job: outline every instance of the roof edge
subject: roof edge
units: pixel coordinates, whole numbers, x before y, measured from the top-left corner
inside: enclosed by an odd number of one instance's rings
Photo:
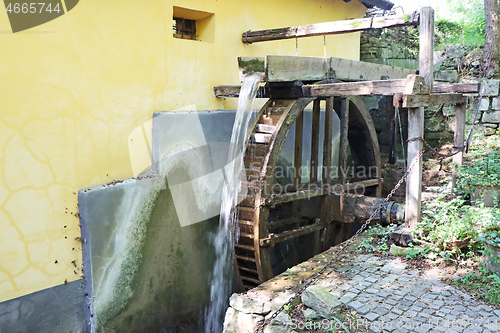
[[[366,7],[371,8],[375,6],[384,10],[391,10],[393,7],[394,5],[395,4],[387,0],[360,0]],[[352,0],[344,0],[344,2],[349,2]]]

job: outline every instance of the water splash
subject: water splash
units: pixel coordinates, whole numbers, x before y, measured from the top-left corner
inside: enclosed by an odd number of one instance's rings
[[[225,168],[226,180],[222,193],[222,198],[219,227],[213,239],[216,257],[212,274],[210,294],[210,304],[205,313],[205,333],[214,333],[222,332],[223,321],[225,312],[228,306],[228,300],[232,284],[231,277],[233,268],[231,254],[231,250],[239,235],[239,230],[235,230],[235,212],[234,208],[238,202],[238,194],[243,191],[240,179],[241,174],[244,170],[243,162],[246,137],[252,116],[253,104],[258,89],[258,85],[262,77],[256,74],[245,78],[240,91],[237,111],[232,131],[231,142],[228,158],[228,162]]]

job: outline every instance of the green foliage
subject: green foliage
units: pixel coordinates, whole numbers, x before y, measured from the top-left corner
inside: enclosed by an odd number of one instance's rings
[[[422,222],[417,227],[415,232],[418,237],[432,243],[445,250],[454,244],[455,241],[469,241],[474,242],[479,236],[476,225],[480,217],[477,213],[477,207],[464,205],[465,201],[462,199],[455,199],[449,202],[441,202],[437,201],[433,207],[423,212]]]
[[[380,251],[385,251],[389,248],[387,244],[391,231],[395,229],[395,225],[391,225],[388,227],[383,227],[380,225],[375,225],[373,226],[369,226],[365,233],[368,237],[363,239],[358,246],[358,248],[367,252]]]
[[[438,37],[438,44],[455,44],[460,43],[468,46],[475,47],[484,45],[485,25],[484,5],[483,0],[448,0],[448,6],[452,15],[452,20],[441,19],[436,22],[436,30]]]
[[[500,186],[500,151],[489,151],[487,152],[480,152],[475,155],[475,160],[471,163],[464,164],[458,171],[459,177],[459,188],[462,194],[472,193],[477,187]]]
[[[468,273],[462,278],[455,278],[454,281],[456,284],[467,288],[473,290],[477,292],[479,297],[489,302],[494,303],[500,303],[500,276],[496,273],[490,273],[484,266],[480,266],[477,272],[472,272]]]
[[[416,259],[417,257],[428,258],[429,258],[429,254],[433,253],[433,249],[428,245],[424,245],[423,247],[415,246],[412,245],[414,244],[410,244],[411,249],[408,252],[406,256],[407,259]]]

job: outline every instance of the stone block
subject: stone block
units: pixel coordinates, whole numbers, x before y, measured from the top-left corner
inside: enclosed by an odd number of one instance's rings
[[[440,119],[432,118],[428,119],[425,119],[424,125],[424,129],[427,131],[434,132],[438,132],[443,130],[444,128]]]
[[[254,313],[255,314],[259,314],[263,315],[268,314],[271,310],[271,305],[268,298],[267,299],[263,296],[257,296],[253,297],[248,294],[233,294],[230,298],[230,306],[236,310],[245,313],[250,314]]]
[[[499,95],[500,87],[500,80],[487,80],[482,83],[481,86],[480,92],[483,92],[483,96],[497,96]]]
[[[490,99],[488,98],[482,98],[480,101],[479,106],[479,110],[481,111],[485,111],[489,110],[490,106]]]
[[[293,324],[293,323],[290,317],[287,313],[283,312],[281,312],[278,316],[269,323],[264,329],[264,333],[286,333],[290,332],[290,328]],[[273,314],[274,313],[272,313],[265,317],[265,320],[269,320]]]
[[[500,110],[500,98],[493,98],[492,101],[492,109],[495,110]]]
[[[262,316],[251,314],[246,314],[229,307],[226,313],[223,326],[223,333],[239,333],[244,332],[253,333],[257,326],[264,321],[264,317]]]
[[[432,140],[443,140],[447,141],[448,140],[452,140],[454,136],[453,133],[443,132],[430,132],[425,134],[425,139]]]
[[[455,114],[455,106],[444,106],[443,109],[443,115],[446,116],[454,116]]]
[[[389,252],[391,255],[398,256],[406,256],[412,249],[413,248],[407,247],[400,247],[393,244],[392,244]]]
[[[455,118],[454,116],[450,116],[445,122],[445,127],[446,131],[453,133],[454,133],[455,129]]]
[[[474,133],[484,132],[485,128],[482,124],[476,124],[474,127]],[[465,125],[465,130],[467,134],[470,132],[472,125]]]
[[[483,113],[482,122],[487,123],[496,123],[496,124],[500,123],[500,111],[493,111],[491,112],[485,112]]]
[[[496,130],[491,128],[485,128],[485,136],[490,136],[495,134],[496,132]]]
[[[307,309],[302,310],[302,312],[306,321],[314,320],[314,319],[319,317],[317,313],[312,309],[307,308]]]
[[[286,291],[275,297],[271,302],[271,311],[275,311],[279,309],[284,304],[288,302],[291,298],[295,296],[295,293],[294,293],[290,291]]]
[[[314,285],[307,288],[302,295],[302,300],[307,307],[311,308],[317,312],[321,314],[328,315],[334,315],[338,313],[341,309],[342,305],[338,298],[332,295],[325,287],[318,285]]]
[[[450,58],[459,58],[465,55],[466,51],[464,47],[463,46],[459,44],[455,45],[451,44],[449,44],[445,46],[446,56]]]
[[[455,70],[444,70],[442,71],[435,71],[434,74],[434,78],[436,81],[454,83],[458,82],[458,77],[459,79],[458,72]]]

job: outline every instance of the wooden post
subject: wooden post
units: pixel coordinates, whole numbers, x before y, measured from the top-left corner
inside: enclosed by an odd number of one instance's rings
[[[313,103],[312,124],[311,152],[311,159],[310,168],[311,166],[310,175],[310,182],[316,182],[318,179],[318,174],[319,152],[319,141],[320,119],[320,99],[315,99]]]
[[[342,187],[343,192],[346,182],[346,177],[348,172],[347,167],[347,151],[349,143],[348,142],[349,118],[349,98],[342,98],[340,104],[340,135],[339,158],[339,183]],[[341,196],[340,199],[339,209],[341,217],[343,218],[344,212],[344,203],[343,196]]]
[[[332,173],[332,151],[333,127],[334,97],[326,98],[325,119],[323,153],[323,173],[322,178],[330,187],[332,183],[331,171]],[[332,196],[328,195],[322,198],[320,221],[325,224],[325,228],[320,231],[320,242],[321,250],[324,251],[327,249],[328,239],[328,225],[333,218],[331,213],[332,203]]]
[[[455,122],[454,143],[455,147],[462,147],[464,144],[465,120],[466,120],[465,107],[465,103],[455,105]],[[462,164],[463,160],[463,150],[457,154],[453,156],[453,161],[459,168]],[[457,177],[456,176],[456,170],[457,169],[453,168],[452,175],[452,187],[456,188]]]
[[[421,9],[420,22],[420,38],[419,61],[419,75],[423,76],[431,92],[433,91],[433,62],[434,40],[434,9],[431,7],[425,7]]]
[[[294,166],[294,185],[298,186],[301,182],[301,176],[302,156],[303,134],[303,111],[298,116],[295,123],[295,143]]]
[[[420,219],[422,182],[422,159],[418,156],[423,148],[423,143],[420,140],[416,141],[412,141],[408,143],[408,168],[415,163],[407,178],[405,216],[405,227],[411,229],[415,228]],[[433,62],[434,40],[434,11],[432,7],[425,7],[421,9],[420,22],[419,75],[423,76],[431,92],[433,91]],[[408,138],[411,139],[420,137],[424,138],[424,107],[417,108],[409,108],[408,113]],[[420,161],[416,162],[417,158]]]
[[[396,158],[395,154],[396,150],[395,148],[396,146],[396,110],[392,102],[389,106],[390,110],[389,109],[390,119],[390,126],[389,147],[389,164],[395,164]]]
[[[408,155],[407,166],[409,167],[413,165],[418,158],[420,160],[413,167],[407,177],[405,216],[405,228],[415,228],[420,218],[421,201],[422,179],[422,159],[418,156],[423,147],[422,140],[408,142]],[[408,138],[414,138],[423,137],[424,133],[424,108],[408,108]]]

